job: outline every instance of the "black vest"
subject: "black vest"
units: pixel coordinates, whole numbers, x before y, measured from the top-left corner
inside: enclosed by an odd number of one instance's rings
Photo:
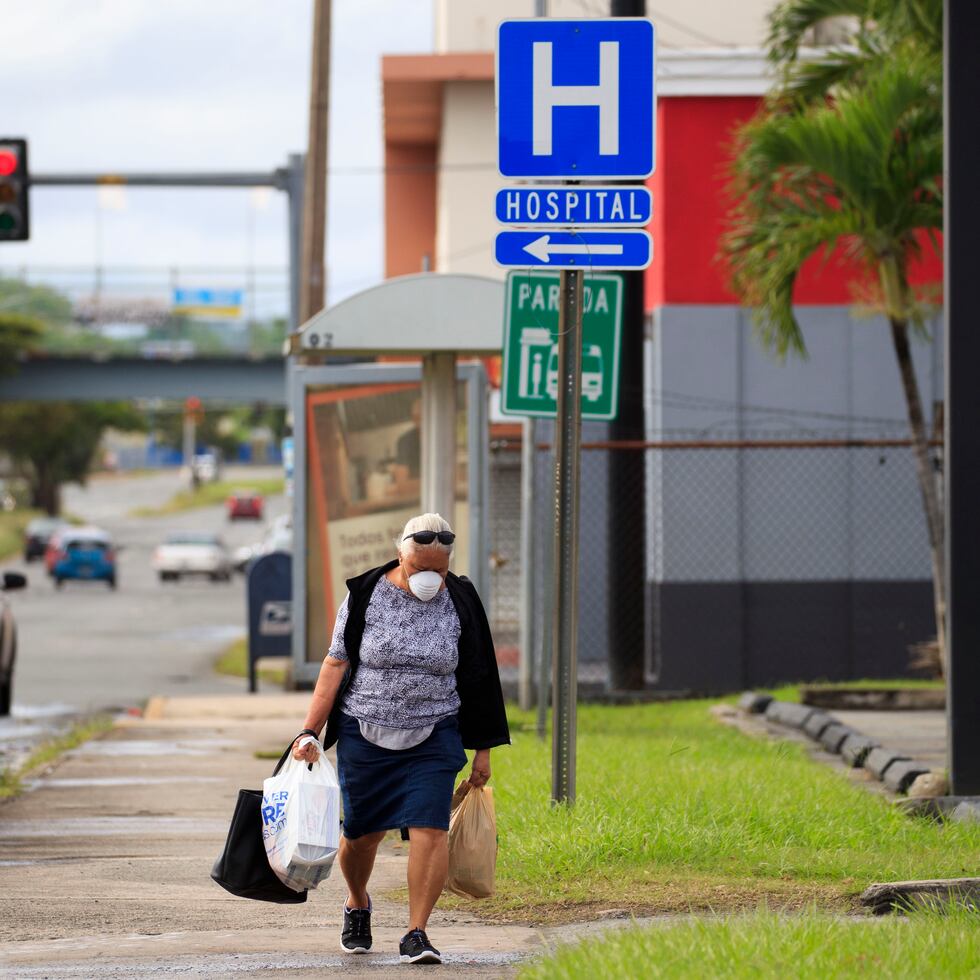
[[[446,579],[446,586],[460,621],[459,658],[455,673],[457,690],[461,702],[458,717],[463,746],[468,749],[482,749],[511,743],[490,627],[479,595],[469,579],[449,572]],[[358,668],[367,607],[379,579],[398,565],[397,559],[348,580],[348,616],[344,633],[344,642],[350,665],[337,695],[323,735],[324,748],[330,748],[337,740],[340,708],[344,694]]]

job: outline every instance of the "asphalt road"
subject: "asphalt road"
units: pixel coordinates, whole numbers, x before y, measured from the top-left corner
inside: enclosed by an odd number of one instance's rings
[[[259,540],[265,523],[249,521],[228,522],[221,506],[191,510],[160,518],[129,517],[133,508],[163,504],[180,488],[178,473],[169,472],[144,476],[94,479],[87,488],[67,487],[63,509],[107,529],[121,546],[117,591],[110,590],[104,583],[66,582],[59,592],[38,563],[9,562],[3,567],[27,572],[30,587],[11,596],[19,631],[18,656],[14,686],[14,717],[24,721],[64,713],[139,706],[150,696],[241,691],[245,682],[216,675],[211,668],[216,655],[245,630],[244,578],[236,575],[229,584],[197,579],[161,584],[150,565],[152,552],[170,530],[210,530],[219,532],[230,549]],[[276,469],[227,468],[224,477],[233,481],[275,476]],[[286,501],[280,497],[267,500],[266,521],[285,510]]]

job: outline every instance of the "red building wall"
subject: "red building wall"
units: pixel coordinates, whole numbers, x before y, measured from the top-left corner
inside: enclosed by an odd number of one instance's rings
[[[754,114],[761,100],[757,97],[710,96],[702,97],[663,97],[658,100],[657,170],[648,181],[654,200],[654,218],[650,228],[654,241],[654,259],[646,275],[646,303],[648,311],[665,304],[730,304],[738,302],[727,286],[725,267],[717,258],[719,241],[731,202],[725,192],[734,129]],[[795,297],[798,304],[847,305],[856,298],[851,283],[863,275],[857,267],[833,257],[825,264],[819,255],[808,262],[797,283]],[[913,268],[912,278],[915,283],[942,282],[942,262],[924,236],[922,261]]]

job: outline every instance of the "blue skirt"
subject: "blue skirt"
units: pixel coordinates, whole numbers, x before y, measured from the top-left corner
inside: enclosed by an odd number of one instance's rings
[[[375,745],[363,737],[356,719],[341,712],[337,746],[338,776],[342,794],[344,836],[352,839],[374,832],[416,827],[448,830],[451,800],[456,777],[468,759],[463,748],[456,715],[438,722],[427,739],[410,749],[392,750]]]

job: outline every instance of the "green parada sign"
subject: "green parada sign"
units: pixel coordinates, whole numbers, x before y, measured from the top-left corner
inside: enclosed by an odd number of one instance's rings
[[[515,271],[508,274],[505,312],[501,409],[505,414],[554,418],[557,410],[558,373],[557,355],[559,299],[559,273],[543,271]],[[582,419],[613,420],[618,412],[618,388],[623,289],[620,275],[589,275],[583,287]]]

